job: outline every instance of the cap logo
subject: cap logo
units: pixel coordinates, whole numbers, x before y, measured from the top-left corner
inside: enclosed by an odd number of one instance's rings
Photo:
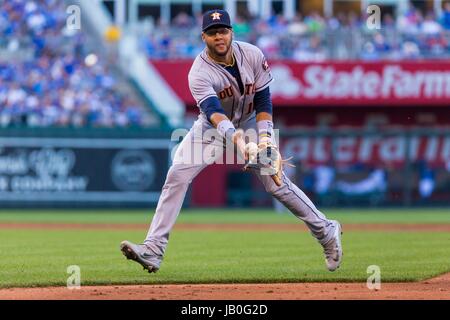
[[[211,14],[212,20],[220,20],[220,18],[222,15],[221,13],[215,12]]]

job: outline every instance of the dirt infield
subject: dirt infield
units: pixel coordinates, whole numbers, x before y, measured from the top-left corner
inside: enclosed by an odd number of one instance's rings
[[[380,290],[370,290],[366,287],[366,283],[292,283],[258,284],[226,284],[168,285],[84,286],[78,290],[70,290],[65,287],[0,289],[0,299],[23,300],[97,300],[124,299],[147,300],[292,300],[314,300],[381,299],[387,299],[391,300],[402,299],[441,299],[450,300],[450,272],[438,277],[421,282],[405,283],[382,283]],[[100,229],[105,230],[144,230],[149,226],[145,224],[100,224],[32,223],[0,223],[0,229],[28,229],[59,230],[63,229],[86,230]],[[258,231],[308,231],[302,224],[178,224],[175,228],[179,230],[220,230],[235,231],[239,230]],[[391,231],[450,232],[450,224],[346,224],[345,230],[366,231]]]
[[[141,300],[306,300],[315,300],[382,299],[394,300],[399,299],[409,299],[420,300],[441,299],[450,300],[450,273],[426,281],[411,283],[383,283],[380,290],[369,290],[364,283],[305,283],[261,284],[240,284],[174,285],[85,286],[78,290],[70,290],[64,287],[40,288],[24,288],[4,289],[0,290],[0,299],[59,300],[106,300],[115,299],[122,300],[126,299]]]

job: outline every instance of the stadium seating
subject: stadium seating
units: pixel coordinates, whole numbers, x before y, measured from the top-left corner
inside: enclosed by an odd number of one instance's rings
[[[66,8],[63,1],[51,0],[15,0],[0,2],[0,127],[14,127],[18,126],[37,127],[59,126],[88,127],[115,127],[146,126],[149,111],[144,108],[134,96],[125,90],[124,80],[114,68],[114,62],[108,61],[106,57],[95,51],[89,41],[89,35],[84,32],[74,32],[66,28]]]
[[[304,16],[297,14],[290,22],[280,15],[274,15],[267,20],[251,18],[236,17],[234,25],[235,39],[250,42],[260,47],[269,59],[290,59],[296,61],[323,61],[329,59],[357,59],[368,60],[391,59],[445,58],[450,56],[450,4],[445,6],[441,17],[437,17],[431,12],[423,13],[419,10],[411,6],[409,10],[395,19],[389,14],[384,15],[382,23],[383,28],[379,30],[369,30],[366,25],[366,17],[350,13],[346,14],[342,13],[327,19],[317,13]],[[156,23],[141,35],[141,48],[146,51],[150,58],[155,59],[193,58],[202,50],[204,45],[200,37],[200,20],[181,11],[173,20],[170,26]]]

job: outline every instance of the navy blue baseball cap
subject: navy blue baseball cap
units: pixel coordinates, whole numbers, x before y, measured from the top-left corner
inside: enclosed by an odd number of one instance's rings
[[[203,16],[202,30],[203,32],[210,28],[210,27],[217,26],[221,26],[229,28],[232,28],[230,20],[230,17],[227,11],[218,9],[214,10],[211,10],[204,13]]]

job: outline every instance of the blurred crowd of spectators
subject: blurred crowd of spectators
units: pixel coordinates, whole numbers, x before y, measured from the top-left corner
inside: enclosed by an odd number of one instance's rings
[[[66,29],[66,8],[63,1],[55,0],[9,0],[0,2],[0,48],[2,55],[8,55],[8,59],[0,59],[0,127],[17,126],[70,126],[81,127],[86,126],[109,127],[141,126],[144,109],[133,99],[119,90],[119,81],[101,57],[88,51],[84,34]]]
[[[381,29],[368,30],[366,22],[368,17],[358,15],[352,12],[346,13],[340,13],[330,18],[325,18],[317,12],[304,16],[297,14],[290,22],[280,15],[275,15],[266,20],[236,16],[233,27],[236,40],[247,41],[256,45],[261,48],[268,58],[274,59],[279,58],[301,61],[321,61],[327,59],[362,59],[366,60],[389,59],[409,59],[442,57],[450,54],[450,3],[446,3],[440,17],[436,17],[433,12],[424,13],[410,4],[407,11],[395,18],[387,13],[382,16]],[[158,21],[154,27],[143,34],[141,43],[143,48],[151,58],[159,59],[195,57],[204,47],[200,37],[201,16],[193,17],[182,12],[175,17],[170,25],[165,25]]]

